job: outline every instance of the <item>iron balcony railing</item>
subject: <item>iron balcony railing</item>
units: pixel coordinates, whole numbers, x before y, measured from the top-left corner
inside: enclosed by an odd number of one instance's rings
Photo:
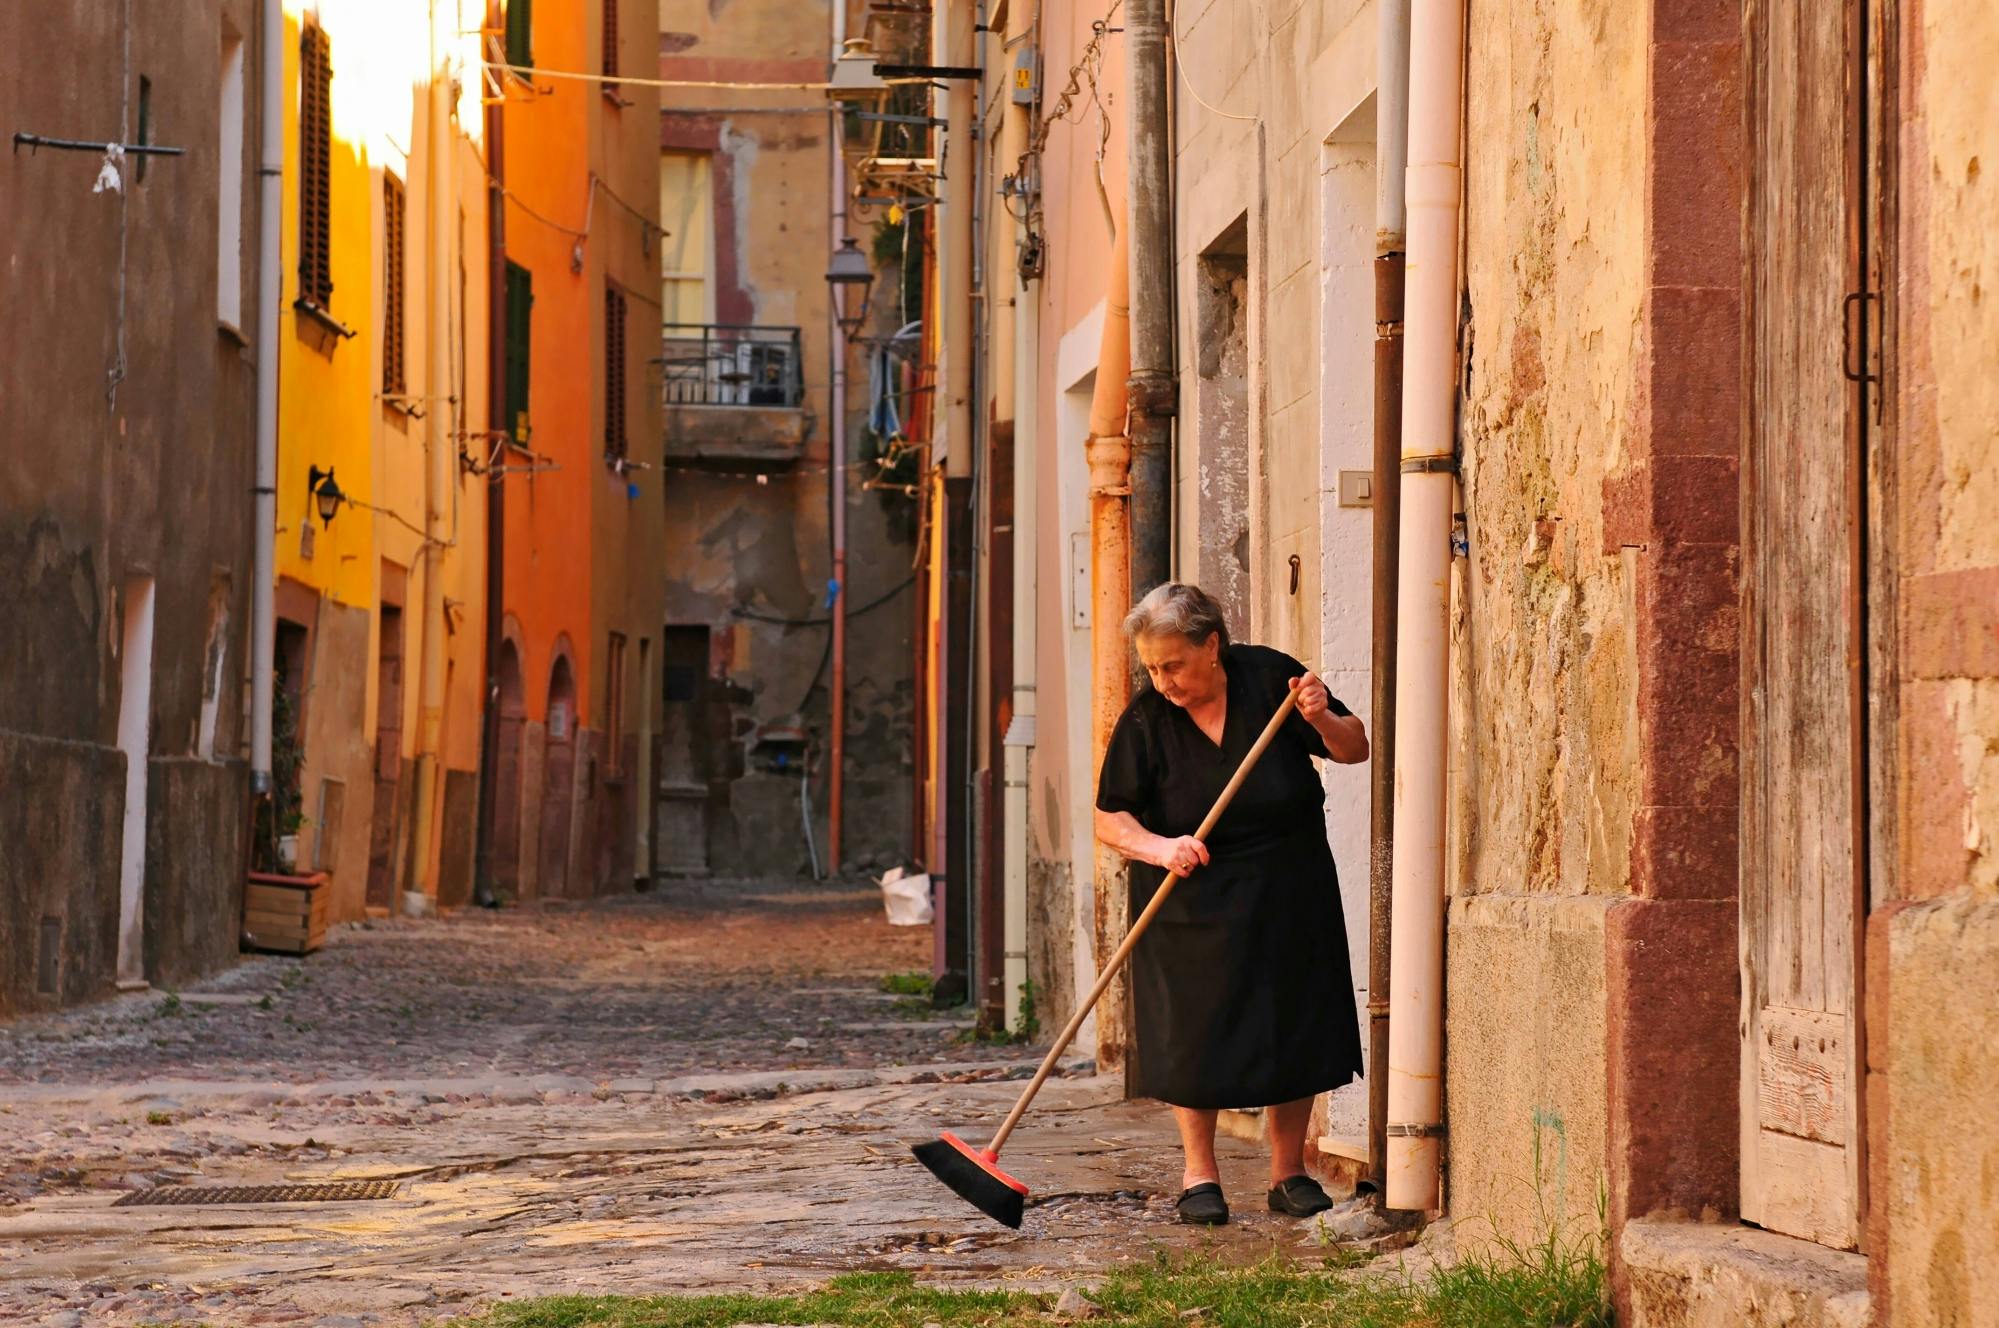
[[[663,328],[662,386],[666,405],[800,408],[804,396],[800,334],[798,327],[670,324]]]

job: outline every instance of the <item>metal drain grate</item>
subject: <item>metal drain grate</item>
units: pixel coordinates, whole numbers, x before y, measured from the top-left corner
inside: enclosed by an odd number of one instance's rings
[[[133,1192],[118,1199],[113,1206],[208,1205],[276,1203],[318,1203],[392,1199],[399,1189],[398,1183],[391,1181],[359,1181],[261,1186],[168,1186]]]

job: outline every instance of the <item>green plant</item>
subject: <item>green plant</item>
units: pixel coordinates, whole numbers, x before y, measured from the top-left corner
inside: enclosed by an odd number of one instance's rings
[[[303,811],[302,772],[304,761],[303,737],[299,730],[298,698],[284,685],[273,688],[271,724],[271,790],[256,803],[253,842],[254,869],[268,873],[283,870],[278,850],[279,839],[296,833],[307,821]]]
[[[147,1124],[155,1126],[164,1126],[172,1124],[174,1118],[170,1112],[159,1110],[152,1110],[147,1113],[146,1120]]]
[[[905,996],[929,998],[933,991],[933,979],[928,973],[918,972],[884,975],[879,981],[879,988],[883,993]]]

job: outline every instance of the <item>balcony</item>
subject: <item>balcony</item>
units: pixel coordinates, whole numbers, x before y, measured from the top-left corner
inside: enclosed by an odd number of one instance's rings
[[[800,329],[793,327],[726,325],[667,325],[663,330],[661,373],[666,460],[725,469],[773,466],[795,462],[809,437],[815,420],[805,406]]]

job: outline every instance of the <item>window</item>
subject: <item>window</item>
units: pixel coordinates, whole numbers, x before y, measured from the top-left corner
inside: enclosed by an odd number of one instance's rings
[[[217,319],[232,328],[242,327],[242,197],[244,150],[244,46],[242,38],[226,27],[222,31],[218,146]]]
[[[509,261],[506,278],[506,342],[504,352],[506,419],[514,444],[527,448],[530,439],[529,408],[532,290],[531,273],[526,269]]]
[[[323,310],[329,306],[333,288],[330,260],[330,44],[321,27],[307,22],[301,36],[299,151],[300,208],[299,231],[299,300]]]
[[[666,151],[661,156],[662,248],[662,279],[663,323],[671,327],[700,327],[712,322],[713,297],[710,283],[712,202],[710,156],[704,152]]]
[[[626,636],[612,631],[608,637],[606,689],[605,733],[610,771],[614,775],[624,769],[623,746],[624,742],[623,725],[624,717]]]
[[[137,144],[143,146],[153,143],[152,126],[152,85],[149,77],[141,76],[139,80]],[[146,181],[151,154],[141,153],[137,157],[134,174],[137,183],[142,184]]]
[[[615,80],[619,75],[619,0],[602,0],[602,73],[609,79]],[[608,93],[614,93],[616,84],[607,84],[604,90]]]
[[[621,290],[607,283],[605,294],[604,382],[605,386],[605,452],[608,457],[624,458],[629,452],[626,430],[626,343],[627,299]]]
[[[405,279],[404,272],[406,193],[403,183],[392,173],[383,174],[384,240],[384,297],[382,359],[382,391],[385,397],[402,398],[407,392],[405,369]]]
[[[532,5],[531,0],[507,0],[505,23],[506,53],[508,65],[525,68],[532,66]]]

